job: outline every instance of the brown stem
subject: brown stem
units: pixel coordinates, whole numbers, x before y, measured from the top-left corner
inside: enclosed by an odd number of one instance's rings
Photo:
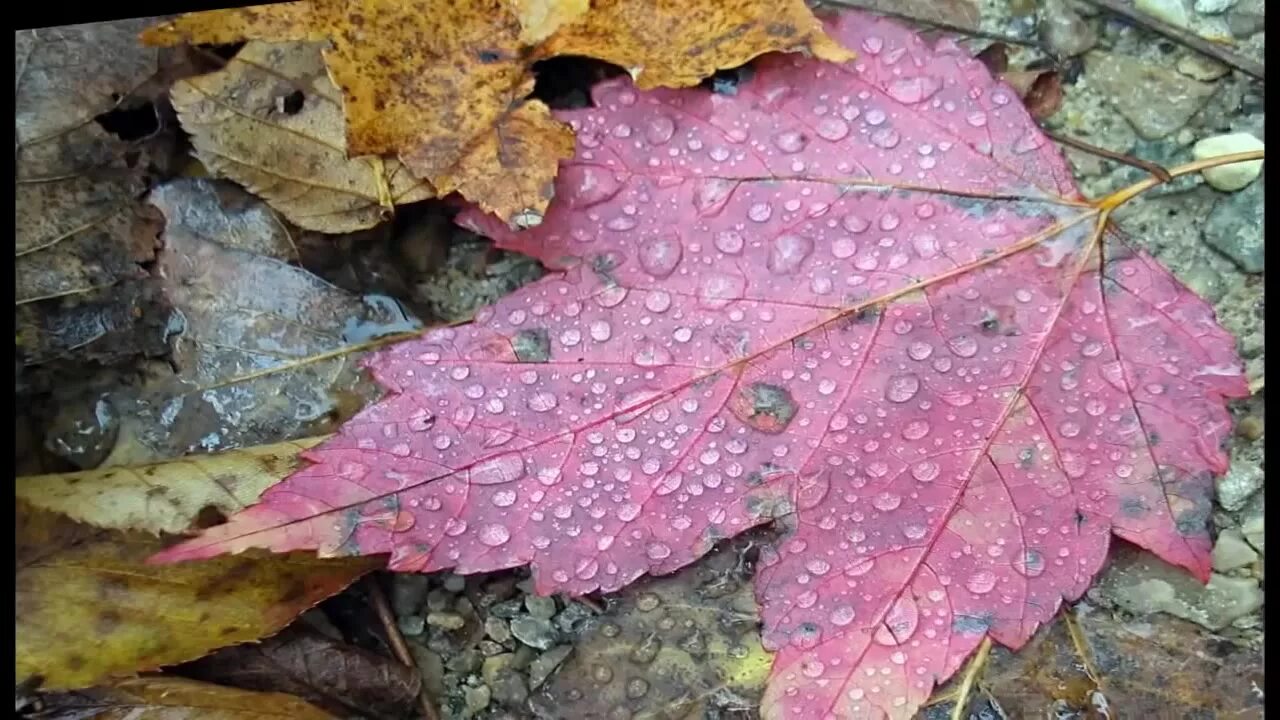
[[[1117,0],[1086,0],[1087,2],[1111,13],[1125,18],[1136,24],[1181,44],[1244,73],[1263,81],[1265,72],[1262,64],[1242,56],[1185,29],[1168,23],[1136,10]]]
[[[1060,144],[1091,154],[1144,170],[1164,182],[1168,182],[1173,179],[1169,172],[1161,166],[1146,160],[1100,147],[1072,137],[1060,135],[1045,130],[1046,135]]]
[[[367,592],[376,613],[383,626],[393,652],[401,663],[417,671],[416,663],[400,630],[384,593],[374,576],[366,577]],[[418,698],[424,720],[439,720],[436,709],[424,685],[421,689]]]
[[[1265,152],[1261,150],[1211,157],[1174,167],[1167,171],[1172,178],[1199,172],[1205,169],[1241,162],[1264,160]],[[1148,178],[1130,186],[1116,191],[1095,203],[1095,207],[1107,214],[1134,197],[1165,182],[1156,178]]]

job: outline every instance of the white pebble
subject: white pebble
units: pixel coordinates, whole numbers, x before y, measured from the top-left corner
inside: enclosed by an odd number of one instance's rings
[[[1236,4],[1236,0],[1195,0],[1194,5],[1196,11],[1201,14],[1210,15],[1220,14],[1226,11]]]
[[[1193,157],[1197,160],[1244,152],[1264,150],[1264,143],[1249,133],[1239,132],[1210,137],[1197,142],[1193,148]],[[1216,189],[1229,192],[1239,190],[1245,187],[1258,177],[1261,172],[1263,161],[1257,160],[1230,164],[1202,170],[1202,175],[1209,184]]]
[[[1135,4],[1137,10],[1176,26],[1186,29],[1190,24],[1190,17],[1186,6],[1183,0],[1138,0]]]

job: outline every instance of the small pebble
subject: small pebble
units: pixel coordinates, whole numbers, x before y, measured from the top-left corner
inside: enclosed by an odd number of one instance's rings
[[[484,627],[486,635],[495,642],[502,643],[511,639],[512,635],[508,623],[502,619],[492,615],[485,619]]]
[[[1236,4],[1236,0],[1195,0],[1194,5],[1196,12],[1207,15],[1213,15],[1222,13],[1230,9]]]
[[[1263,437],[1264,431],[1264,422],[1262,418],[1255,416],[1247,416],[1240,419],[1237,425],[1236,432],[1240,437],[1250,441],[1255,441]]]
[[[1217,480],[1216,489],[1219,504],[1226,510],[1235,511],[1242,509],[1247,503],[1250,497],[1264,486],[1265,478],[1264,472],[1257,464],[1237,461],[1231,467],[1226,474]]]
[[[1265,554],[1265,516],[1262,514],[1255,514],[1244,521],[1241,528],[1243,536],[1250,545],[1261,554]]]
[[[464,617],[456,613],[448,612],[432,612],[427,615],[426,622],[429,625],[447,630],[455,630],[460,629],[465,626],[466,622]]]
[[[477,645],[478,649],[484,656],[489,657],[495,656],[507,652],[507,648],[502,645],[491,640],[481,640]]]
[[[453,604],[454,600],[454,596],[440,588],[429,591],[426,600],[427,609],[431,611],[439,611],[448,610]]]
[[[443,586],[446,591],[456,594],[464,591],[466,584],[465,577],[454,574],[448,574],[443,581]]]
[[[446,667],[451,671],[461,674],[475,673],[482,668],[483,658],[477,650],[469,649],[465,649],[457,653],[446,662]]]
[[[1262,159],[1220,166],[1203,170],[1202,174],[1208,184],[1216,189],[1226,192],[1237,191],[1247,186],[1260,175],[1263,163]],[[1241,132],[1221,135],[1203,139],[1193,146],[1193,157],[1197,160],[1250,151],[1263,150],[1265,146],[1262,141],[1250,134]]]
[[[405,616],[414,614],[419,610],[428,591],[429,577],[423,574],[409,573],[403,573],[393,576],[390,601],[393,609],[397,615]]]
[[[514,656],[510,653],[505,653],[485,658],[480,675],[484,678],[486,684],[494,685],[494,680],[500,672],[508,671],[512,664]]]
[[[1239,529],[1225,529],[1220,533],[1212,552],[1212,560],[1214,569],[1219,572],[1226,572],[1249,565],[1256,561],[1258,556],[1257,552],[1247,544]]]
[[[555,644],[556,638],[556,632],[548,619],[526,616],[515,617],[510,624],[510,629],[513,635],[524,644],[542,650],[547,650]]]
[[[489,687],[484,685],[474,687],[465,687],[463,691],[465,705],[467,710],[474,714],[481,712],[487,708],[491,701],[491,691]]]
[[[556,626],[563,634],[570,635],[577,633],[590,618],[594,617],[594,613],[587,607],[577,602],[569,602],[564,609],[555,617],[554,622]]]
[[[410,636],[416,636],[422,634],[425,628],[424,619],[418,615],[408,615],[397,618],[397,624],[401,632]]]
[[[519,674],[510,670],[502,670],[497,673],[489,685],[492,689],[494,699],[500,703],[509,707],[519,707],[529,698],[529,689],[524,678]]]
[[[534,595],[527,595],[524,600],[524,604],[530,615],[537,618],[548,619],[552,618],[555,614],[557,610],[556,602],[553,597]]]
[[[551,649],[535,658],[529,667],[529,686],[533,689],[540,687],[546,680],[564,661],[572,651],[572,645],[561,645]]]
[[[1135,4],[1137,10],[1176,26],[1186,29],[1190,24],[1190,17],[1186,6],[1183,0],[1137,0]]]
[[[515,617],[521,613],[523,608],[523,602],[519,599],[513,599],[496,603],[490,607],[489,613],[496,617],[509,619]]]

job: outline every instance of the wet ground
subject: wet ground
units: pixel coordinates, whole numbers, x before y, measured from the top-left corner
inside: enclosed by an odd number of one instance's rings
[[[220,183],[188,179],[178,202],[156,197],[157,210],[174,222],[178,207],[199,208],[204,201],[238,209],[233,219],[277,243],[213,247],[199,239],[213,221],[192,210],[179,220],[192,230],[170,261],[201,264],[201,280],[176,296],[179,320],[191,341],[176,361],[156,361],[139,372],[102,371],[68,381],[70,369],[18,367],[18,384],[32,412],[19,423],[20,471],[71,469],[257,444],[329,432],[376,394],[346,357],[246,382],[247,373],[279,365],[266,354],[229,351],[248,334],[269,335],[291,353],[322,349],[327,339],[351,343],[423,322],[454,322],[542,273],[535,261],[493,250],[486,240],[450,227],[438,205],[405,213],[393,225],[339,239],[267,229],[255,200]],[[1239,343],[1255,395],[1234,405],[1233,469],[1218,481],[1213,579],[1207,587],[1150,556],[1122,546],[1084,601],[1016,656],[997,650],[969,709],[971,717],[1133,717],[1139,716],[1262,717],[1264,392],[1262,215],[1263,177],[1232,193],[1220,191],[1193,175],[1146,194],[1117,213],[1117,225],[1211,303]],[[769,664],[758,639],[750,582],[760,535],[736,541],[677,576],[643,581],[619,596],[580,601],[535,596],[525,570],[467,577],[445,574],[380,578],[428,690],[447,718],[750,718]],[[1197,140],[1240,131],[1265,139],[1261,82],[1085,3],[982,0],[981,29],[1035,46],[1010,45],[1012,66],[1057,67],[1062,78],[1062,107],[1043,123],[1049,131],[1166,166],[1189,162]],[[1235,52],[1262,60],[1264,0],[1199,0],[1182,6],[1193,29],[1226,40]],[[378,651],[387,652],[359,586],[326,603],[308,618]],[[1096,197],[1144,178],[1143,170],[1078,150],[1066,150],[1086,195]],[[248,264],[278,283],[298,284],[298,307],[260,307],[246,277],[218,269]],[[269,319],[303,312],[322,333],[296,337]],[[218,318],[243,316],[252,306],[256,324],[233,328]],[[294,273],[280,259],[307,268],[324,283]],[[945,690],[927,716],[949,713]],[[254,401],[265,396],[285,398],[280,404]]]

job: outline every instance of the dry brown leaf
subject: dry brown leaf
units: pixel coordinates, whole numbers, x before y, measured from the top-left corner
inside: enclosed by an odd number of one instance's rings
[[[537,49],[537,57],[545,58],[561,55],[583,55],[611,62],[628,70],[639,88],[693,86],[717,70],[738,66],[767,51],[806,52],[832,62],[845,62],[855,56],[827,36],[821,25],[802,0],[728,0],[693,2],[686,0],[599,0],[585,17],[562,28]]]
[[[298,453],[320,442],[322,438],[307,439],[208,455],[198,455],[133,467],[112,467],[78,472],[22,477],[16,479],[15,497],[35,507],[63,514],[77,521],[101,528],[176,534],[187,532],[206,508],[212,508],[227,516],[252,504],[265,489],[291,473],[299,463]]]
[[[413,709],[422,685],[422,677],[416,670],[388,657],[331,638],[300,621],[260,643],[251,643],[225,648],[177,669],[185,676],[248,690],[281,692],[299,697],[341,717],[358,716],[391,720],[404,717]]]
[[[433,197],[431,186],[416,179],[395,158],[346,157],[341,95],[328,77],[318,43],[296,43],[284,45],[250,42],[220,71],[176,83],[170,95],[184,128],[190,133],[198,157],[210,171],[234,180],[265,199],[300,228],[338,234],[369,228],[390,217],[394,206]]]
[[[216,648],[254,640],[278,631],[299,614],[381,564],[378,558],[316,559],[312,554],[276,555],[257,553],[173,566],[148,565],[145,560],[165,546],[162,541],[142,533],[122,533],[91,528],[61,516],[32,508],[19,501],[16,516],[16,683],[38,674],[47,690],[86,687],[112,677],[195,659]]]
[[[332,716],[296,697],[279,693],[252,692],[178,678],[153,676],[123,680],[81,692],[64,694],[46,700],[47,707],[38,714],[39,720],[176,720],[265,720],[275,718],[282,720],[334,720]]]
[[[118,297],[104,291],[120,283],[135,285],[147,279],[140,265],[155,256],[156,221],[138,201],[148,185],[139,149],[107,133],[93,119],[127,101],[157,70],[157,51],[137,46],[136,33],[154,20],[137,19],[109,23],[26,30],[15,33],[16,99],[15,290],[19,328],[18,344],[30,365],[96,343],[97,359],[111,361],[140,349],[145,353],[162,352],[162,328],[148,328],[138,320],[146,291],[128,286]]]
[[[656,0],[638,3],[602,2],[583,13],[583,0],[407,0],[395,4],[372,0],[313,0],[241,10],[191,14],[144,33],[144,41],[155,44],[226,42],[234,37],[271,41],[326,37],[333,43],[323,54],[330,74],[343,94],[348,155],[396,153],[416,175],[443,192],[456,189],[466,198],[510,221],[526,222],[542,216],[558,161],[572,152],[566,129],[542,110],[522,107],[533,87],[532,62],[558,54],[588,55],[631,68],[642,87],[693,85],[716,70],[737,65],[769,51],[807,51],[830,60],[845,60],[853,55],[829,39],[802,1],[737,0],[733,2]],[[551,33],[539,47],[530,44]]]

